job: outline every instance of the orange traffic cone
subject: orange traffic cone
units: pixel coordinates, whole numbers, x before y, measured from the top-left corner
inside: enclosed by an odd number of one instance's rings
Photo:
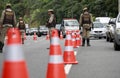
[[[50,39],[49,32],[47,32],[46,39],[47,40],[49,40]]]
[[[24,59],[23,54],[21,40],[20,31],[16,28],[10,28],[10,30],[9,28],[7,32],[8,40],[7,38],[6,45],[4,51],[4,61],[3,66],[2,77],[0,78],[29,78],[27,69],[26,68],[26,63]]]
[[[26,35],[26,33],[24,33],[24,40],[27,40]]]
[[[81,44],[80,37],[80,33],[78,29],[76,32],[76,45],[78,48]]]
[[[62,41],[63,37],[62,32],[60,32],[60,38]]]
[[[46,78],[66,78],[66,74],[65,73],[63,60],[61,48],[59,43],[59,39],[57,30],[55,29],[53,29],[52,32],[52,37],[50,47],[50,57],[48,65],[47,74]]]
[[[37,40],[37,36],[35,31],[34,33],[33,40]]]
[[[65,48],[63,56],[64,58],[64,63],[67,64],[77,64],[79,62],[77,62],[74,54],[72,42],[70,32],[67,32],[66,37],[65,44]]]
[[[76,43],[76,36],[75,32],[72,32],[72,43],[74,48],[77,48]]]

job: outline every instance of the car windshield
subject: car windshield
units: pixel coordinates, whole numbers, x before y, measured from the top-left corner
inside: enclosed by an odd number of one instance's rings
[[[41,30],[45,30],[49,28],[44,27],[40,27]]]
[[[94,28],[103,28],[105,26],[101,23],[94,23]]]
[[[65,21],[65,26],[79,26],[79,24],[77,20],[68,20],[70,21]]]

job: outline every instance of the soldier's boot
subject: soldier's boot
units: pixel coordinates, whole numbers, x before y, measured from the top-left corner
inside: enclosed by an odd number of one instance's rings
[[[90,43],[90,39],[88,37],[87,39],[87,46],[91,46]]]
[[[82,41],[82,46],[85,46],[85,38],[83,38]]]
[[[1,54],[4,46],[4,43],[0,42],[0,52]]]
[[[24,44],[24,38],[22,38],[22,44]]]

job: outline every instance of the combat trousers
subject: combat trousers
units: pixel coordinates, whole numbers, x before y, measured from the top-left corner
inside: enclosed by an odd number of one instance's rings
[[[7,27],[9,26],[5,27],[4,26],[1,30],[0,28],[0,50],[2,50],[4,46],[5,39],[7,32],[8,29],[12,27]]]
[[[25,31],[26,30],[22,29],[20,31],[22,42],[23,45],[24,43],[24,37]]]
[[[88,24],[84,24],[83,27],[82,39],[83,37],[82,41],[83,39],[82,44],[83,47],[85,45],[85,41],[87,41],[87,46],[90,46],[90,38],[89,40],[90,35],[90,31],[89,28],[90,30],[90,25]]]

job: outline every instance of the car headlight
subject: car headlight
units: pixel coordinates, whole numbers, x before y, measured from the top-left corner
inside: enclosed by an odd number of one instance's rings
[[[117,30],[116,28],[116,33],[119,34],[120,34],[120,28],[118,28]]]

